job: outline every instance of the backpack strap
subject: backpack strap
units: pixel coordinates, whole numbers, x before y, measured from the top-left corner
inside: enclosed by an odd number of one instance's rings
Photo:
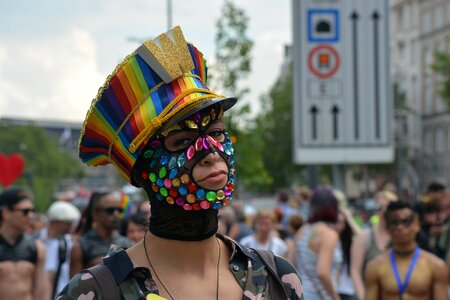
[[[66,261],[67,245],[67,244],[66,240],[64,236],[58,238],[58,265],[53,284],[52,299],[56,297],[58,291],[57,288],[61,271],[62,264]]]
[[[264,250],[252,249],[261,259],[261,261],[266,267],[269,272],[268,280],[269,288],[269,294],[271,300],[284,300],[289,299],[288,294],[285,286],[279,277],[278,272],[276,267],[275,256],[272,251]]]
[[[110,300],[120,300],[119,291],[114,278],[108,266],[102,263],[103,264],[98,264],[85,270],[93,275],[97,282],[99,286],[102,293],[103,299]]]

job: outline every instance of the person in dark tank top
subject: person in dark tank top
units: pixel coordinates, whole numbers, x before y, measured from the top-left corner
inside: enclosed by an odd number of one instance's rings
[[[22,189],[13,188],[3,191],[0,195],[0,292],[0,300],[7,299],[47,299],[48,293],[44,274],[45,246],[39,241],[35,241],[32,237],[25,234],[25,230],[30,224],[32,220],[34,209],[30,196]]]
[[[100,263],[112,244],[126,248],[130,247],[132,244],[129,240],[118,233],[122,219],[123,211],[121,204],[119,193],[112,192],[94,192],[91,197],[87,210],[87,217],[82,234],[79,239],[74,245],[71,254],[70,272],[71,276],[79,272],[83,269],[93,266]]]

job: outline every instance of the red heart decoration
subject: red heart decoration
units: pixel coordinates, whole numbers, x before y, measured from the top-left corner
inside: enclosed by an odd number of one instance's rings
[[[19,154],[15,153],[7,157],[4,153],[0,153],[0,183],[5,189],[13,183],[21,176],[25,166],[24,158]]]

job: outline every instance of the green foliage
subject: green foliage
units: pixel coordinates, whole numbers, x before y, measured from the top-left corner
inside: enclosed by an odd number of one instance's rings
[[[293,100],[292,71],[283,79],[278,80],[272,88],[268,96],[264,99],[262,112],[257,118],[257,127],[264,144],[262,148],[263,158],[264,164],[268,171],[272,180],[272,184],[266,187],[270,192],[274,192],[295,182],[305,182],[305,173],[303,168],[293,164],[293,157],[292,148],[293,143],[292,120],[293,115],[292,102]]]
[[[15,184],[31,190],[33,194],[36,208],[39,211],[44,211],[51,202],[57,185],[61,179],[70,177],[79,178],[83,175],[83,170],[80,161],[71,154],[66,152],[60,148],[56,140],[50,138],[43,129],[31,126],[8,126],[0,124],[0,152],[10,155],[13,153],[19,153],[24,157],[25,163],[25,172]]]
[[[227,95],[237,97],[240,99],[237,105],[233,108],[231,113],[225,115],[224,121],[231,136],[235,137],[235,165],[238,181],[238,193],[241,188],[254,192],[259,190],[259,187],[267,185],[271,183],[270,178],[264,166],[261,153],[262,141],[252,128],[252,122],[249,118],[250,108],[244,97],[248,93],[249,89],[245,87],[241,87],[239,83],[242,79],[246,78],[251,70],[251,51],[253,46],[253,42],[247,35],[247,30],[249,18],[244,11],[236,6],[231,1],[226,0],[222,9],[223,14],[216,23],[217,29],[216,37],[215,41],[216,45],[216,63],[213,68],[215,72],[212,77],[219,90],[221,90]]]
[[[222,9],[223,14],[216,23],[217,31],[215,40],[216,46],[217,75],[217,79],[221,84],[222,88],[231,95],[239,96],[241,97],[248,92],[248,88],[239,88],[238,84],[241,79],[247,77],[251,69],[251,51],[253,46],[253,42],[247,35],[247,30],[249,18],[244,11],[233,4],[231,0],[226,0]]]
[[[450,106],[450,54],[443,52],[436,52],[434,56],[434,61],[431,68],[442,77],[439,84],[439,91],[438,89],[439,94],[446,103]]]

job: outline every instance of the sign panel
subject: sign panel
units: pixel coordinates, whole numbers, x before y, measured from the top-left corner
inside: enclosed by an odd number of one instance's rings
[[[294,26],[294,160],[297,164],[383,163],[392,161],[394,152],[393,139],[393,112],[390,88],[388,33],[388,0],[371,1],[351,0],[293,0]]]

